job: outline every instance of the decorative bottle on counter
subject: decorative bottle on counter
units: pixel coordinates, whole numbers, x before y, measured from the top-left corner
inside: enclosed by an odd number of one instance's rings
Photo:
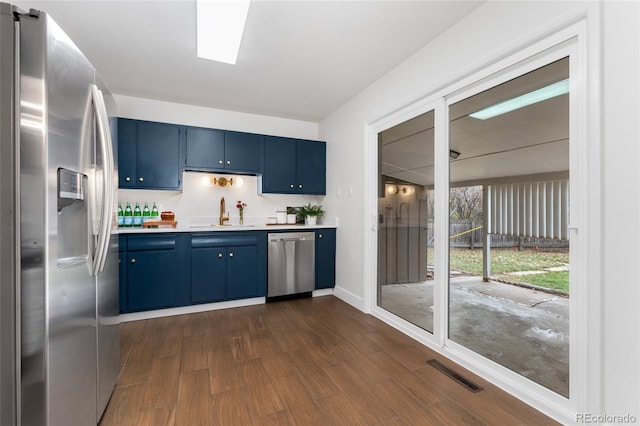
[[[140,208],[139,202],[136,202],[135,209],[134,207],[133,214],[133,226],[136,227],[141,227],[142,225],[142,212]]]
[[[117,221],[118,227],[123,227],[124,225],[124,212],[122,208],[121,203],[118,203],[117,212]]]
[[[150,220],[151,218],[151,212],[148,205],[148,202],[144,202],[144,207],[142,211],[142,222],[144,223]]]
[[[159,214],[158,208],[155,201],[153,204],[151,211],[151,218],[155,220],[157,220],[158,219],[160,215]]]
[[[129,227],[133,226],[133,212],[130,205],[130,202],[127,202],[126,205],[124,212],[124,227]]]

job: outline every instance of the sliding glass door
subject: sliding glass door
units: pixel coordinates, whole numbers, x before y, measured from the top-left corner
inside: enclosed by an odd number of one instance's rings
[[[434,250],[433,222],[434,212],[434,112],[433,110],[379,133],[379,147],[378,230],[378,305],[383,308],[429,332],[433,332],[434,274],[433,268]]]
[[[435,344],[459,347],[471,357],[479,355],[564,397],[569,398],[570,345],[569,274],[575,256],[569,230],[571,206],[570,133],[570,57],[551,53],[546,61],[541,58],[503,72],[503,77],[492,77],[442,98],[437,107],[378,133],[377,307],[427,331],[426,338]]]

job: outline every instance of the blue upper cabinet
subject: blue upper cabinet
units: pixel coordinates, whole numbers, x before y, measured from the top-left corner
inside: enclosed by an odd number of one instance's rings
[[[169,124],[145,121],[125,119],[119,119],[118,126],[118,148],[119,188],[158,189],[180,190],[183,158],[182,139],[185,129],[180,126]]]
[[[190,127],[186,129],[186,163],[187,169],[196,170],[210,170],[224,168],[225,142],[225,138],[224,131],[220,130],[206,129]]]
[[[318,194],[322,195],[326,194],[326,144],[322,142],[303,140],[297,140],[297,167],[298,191],[307,194]]]
[[[326,146],[324,142],[294,139],[281,137],[266,136],[264,142],[264,157],[262,181],[262,193],[303,194],[326,195]]]
[[[262,135],[238,132],[188,127],[186,141],[186,169],[197,171],[218,171],[254,174],[259,173]]]

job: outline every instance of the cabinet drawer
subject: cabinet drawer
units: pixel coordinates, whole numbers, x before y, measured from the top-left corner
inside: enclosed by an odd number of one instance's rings
[[[128,237],[127,248],[129,251],[136,250],[151,250],[172,249],[176,249],[176,238],[174,234],[164,234],[162,235],[129,236]]]
[[[217,247],[241,246],[248,245],[258,245],[258,237],[257,233],[248,234],[232,235],[217,233],[213,233],[211,234],[193,235],[191,244],[192,248]]]

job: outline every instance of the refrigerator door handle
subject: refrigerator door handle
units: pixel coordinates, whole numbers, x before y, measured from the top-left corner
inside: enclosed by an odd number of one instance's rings
[[[92,103],[95,113],[102,157],[104,162],[104,181],[102,198],[103,202],[95,256],[93,260],[92,271],[92,275],[97,275],[103,270],[107,255],[112,226],[111,216],[114,209],[113,191],[112,187],[114,182],[114,164],[111,135],[108,123],[108,117],[102,93],[95,84],[90,85]]]

